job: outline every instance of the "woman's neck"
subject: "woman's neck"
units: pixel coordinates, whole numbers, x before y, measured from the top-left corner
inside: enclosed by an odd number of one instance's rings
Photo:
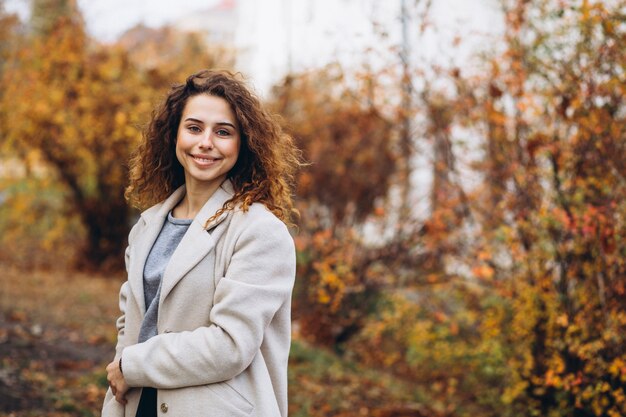
[[[173,209],[172,213],[173,217],[183,219],[193,219],[209,199],[221,185],[221,182],[214,182],[209,185],[211,186],[198,186],[195,181],[188,181],[186,184],[186,191],[184,196],[177,206]]]

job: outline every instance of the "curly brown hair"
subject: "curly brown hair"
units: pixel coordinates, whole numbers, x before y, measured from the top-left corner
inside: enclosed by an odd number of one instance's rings
[[[254,201],[262,203],[281,220],[289,224],[297,213],[293,206],[292,195],[295,172],[301,164],[300,154],[291,137],[282,130],[279,116],[267,111],[243,81],[241,75],[226,71],[202,70],[188,77],[184,84],[174,85],[162,104],[156,108],[139,146],[130,159],[130,183],[125,192],[126,199],[134,206],[140,208],[148,207],[164,199],[185,182],[183,168],[177,159],[175,151],[178,129],[184,108],[189,98],[199,94],[207,94],[225,99],[232,107],[241,130],[241,146],[237,162],[227,175],[234,185],[235,195],[207,222],[238,205],[245,212]]]

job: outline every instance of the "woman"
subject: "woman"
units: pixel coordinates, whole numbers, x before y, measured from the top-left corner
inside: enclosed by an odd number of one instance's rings
[[[118,338],[115,359],[106,367],[109,386],[104,403],[102,416],[287,416],[287,364],[290,342],[290,302],[295,274],[295,253],[293,241],[285,225],[294,211],[291,198],[291,186],[295,170],[299,164],[298,153],[290,137],[283,133],[276,118],[263,109],[259,101],[236,76],[231,73],[205,70],[190,76],[183,85],[174,86],[161,107],[155,111],[142,143],[131,160],[130,181],[126,196],[133,204],[144,207],[161,201],[144,212],[130,233],[126,257],[128,278],[120,290],[121,317],[117,320]]]

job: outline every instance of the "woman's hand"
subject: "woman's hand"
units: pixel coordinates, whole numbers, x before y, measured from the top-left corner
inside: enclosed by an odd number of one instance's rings
[[[116,400],[120,403],[124,405],[127,403],[126,394],[130,387],[127,384],[125,380],[120,366],[120,362],[116,360],[107,365],[106,369],[107,373],[107,379],[111,388],[112,392],[115,396]]]

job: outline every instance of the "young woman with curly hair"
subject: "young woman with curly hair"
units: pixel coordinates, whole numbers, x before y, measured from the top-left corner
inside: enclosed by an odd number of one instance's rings
[[[181,85],[174,86],[163,103],[155,112],[141,144],[130,160],[130,184],[125,196],[135,205],[146,209],[130,232],[126,258],[128,278],[121,288],[119,302],[122,315],[117,321],[118,339],[115,358],[107,367],[109,386],[101,415],[110,416],[283,416],[287,416],[287,365],[290,343],[290,303],[295,274],[295,248],[287,227],[294,212],[291,195],[294,174],[299,164],[299,154],[290,137],[281,130],[277,117],[269,113],[238,77],[228,72],[205,70],[192,75]]]

